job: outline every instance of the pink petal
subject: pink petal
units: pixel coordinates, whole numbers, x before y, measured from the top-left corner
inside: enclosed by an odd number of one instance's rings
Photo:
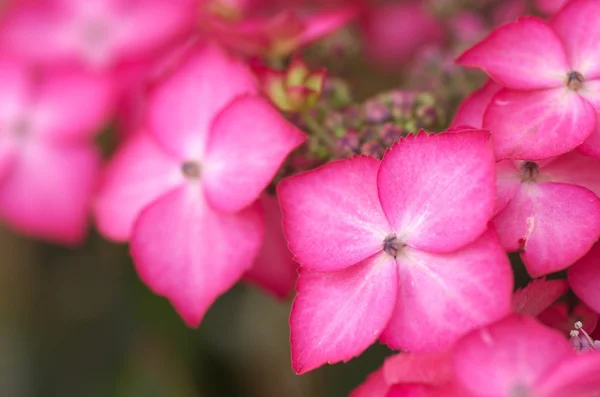
[[[552,397],[592,397],[597,396],[600,389],[600,362],[600,352],[596,351],[591,353],[577,355],[563,360],[540,380],[539,384],[535,389],[542,395]]]
[[[539,9],[544,13],[548,15],[552,15],[563,7],[569,0],[534,0],[534,2]]]
[[[181,161],[162,150],[151,135],[143,131],[138,133],[123,144],[108,164],[104,172],[103,182],[99,193],[96,198],[94,208],[96,223],[99,230],[104,236],[117,241],[126,241],[130,238],[134,223],[140,213],[144,208],[162,195],[168,192],[185,181],[181,169]]]
[[[544,277],[539,279],[535,279],[525,287],[516,291],[513,295],[513,311],[518,314],[535,317],[539,315],[547,309],[564,294],[568,291],[568,285],[565,280],[546,280]]]
[[[301,144],[307,138],[302,132],[284,118],[268,101],[257,96],[246,96],[234,100],[214,121],[206,149],[206,156],[203,162],[203,182],[208,200],[213,207],[221,211],[230,212],[238,211],[257,199],[260,194],[271,181],[289,153]]]
[[[213,211],[204,200],[200,187],[193,183],[189,185],[177,188],[157,199],[141,213],[134,227],[130,245],[132,257],[140,278],[156,294],[167,297],[188,326],[195,327],[199,325],[205,313],[216,299],[234,285],[251,265],[259,250],[263,235],[263,224],[260,210],[255,205],[235,214],[224,214]]]
[[[278,194],[282,208],[284,229],[291,250],[298,262],[311,269],[326,271],[343,269],[359,262],[382,250],[384,239],[392,232],[377,197],[376,178],[379,161],[367,156],[358,156],[350,159],[334,161],[314,170],[285,179],[278,185]]]
[[[188,57],[152,94],[149,100],[149,125],[152,132],[163,146],[177,156],[196,158],[204,154],[204,150],[213,119],[219,112],[237,96],[256,92],[255,79],[248,68],[240,61],[231,58],[220,48],[214,45],[206,45],[192,49]]]
[[[592,16],[600,15],[600,3],[595,0],[573,0],[556,14],[551,21],[551,25],[564,44],[569,62],[572,69],[579,72],[587,79],[591,79],[600,77],[600,58],[598,55],[598,42],[600,42],[600,26]]]
[[[484,114],[493,97],[502,89],[502,86],[495,83],[491,80],[488,80],[482,87],[474,92],[462,102],[451,124],[450,128],[455,128],[463,126],[469,126],[475,128],[482,128]]]
[[[476,327],[495,321],[510,312],[513,277],[507,257],[492,231],[488,231],[473,243],[455,252],[444,254],[433,254],[407,247],[397,258],[400,268],[400,288],[395,310],[389,325],[383,333],[381,340],[393,349],[402,349],[418,353],[437,351],[447,348],[458,338]]]
[[[348,397],[385,397],[390,389],[390,385],[386,381],[383,372],[383,368],[381,368],[376,371],[370,374],[364,382],[350,393]]]
[[[516,194],[520,188],[521,184],[521,177],[520,172],[515,161],[511,160],[504,160],[496,163],[496,194],[495,213],[497,213],[504,209]]]
[[[547,165],[540,168],[542,173],[547,180],[555,182],[561,182],[584,187],[592,191],[597,195],[600,196],[600,163],[600,159],[589,157],[574,151],[559,157]]]
[[[323,11],[307,17],[305,29],[302,32],[298,38],[299,44],[301,46],[307,45],[332,33],[341,28],[350,21],[357,15],[356,9],[350,6],[334,9],[336,10]]]
[[[328,363],[346,362],[360,354],[375,342],[385,327],[393,310],[398,284],[396,263],[389,255],[379,254],[356,265],[338,272],[315,272],[301,268],[297,286],[298,295],[293,303],[290,320],[292,365],[297,374],[302,374]]]
[[[0,186],[0,218],[10,226],[21,233],[53,242],[69,245],[75,245],[82,243],[87,233],[90,199],[94,189],[100,163],[100,156],[93,146],[65,146],[28,142],[21,149],[20,156]]]
[[[425,353],[419,354],[404,352],[388,358],[385,362],[383,367],[385,378],[389,384],[414,383],[433,385],[443,384],[450,381],[453,377],[450,359],[448,352]]]
[[[535,17],[522,17],[516,21],[501,26],[492,31],[488,37],[464,53],[456,62],[460,65],[473,68],[480,68],[499,84],[511,89],[525,90],[556,87],[563,85],[567,74],[570,70],[562,43],[545,21]]]
[[[569,344],[561,334],[545,327],[529,317],[511,316],[495,324],[473,332],[459,341],[454,350],[454,363],[455,373],[460,383],[476,396],[499,396],[506,397],[518,395],[518,390],[533,390],[536,384],[548,370],[560,360],[574,354]]]
[[[277,297],[282,299],[288,296],[293,289],[297,276],[297,272],[298,264],[294,261],[283,232],[281,211],[276,198],[264,193],[260,200],[264,212],[265,234],[261,249],[252,267],[245,275],[245,279],[263,288]]]
[[[501,159],[508,158],[528,160],[536,160],[559,155],[568,152],[584,142],[594,129],[596,121],[596,113],[591,104],[575,92],[565,87],[560,87],[555,89],[532,91],[515,91],[504,89],[494,97],[484,116],[483,126],[491,131],[497,158]]]
[[[577,296],[589,306],[600,314],[600,295],[599,291],[600,279],[600,244],[596,244],[587,254],[569,269],[568,274],[568,280],[571,287]]]
[[[580,95],[587,99],[596,110],[596,123],[595,128],[591,135],[587,139],[578,149],[580,151],[585,154],[599,158],[600,158],[600,117],[597,112],[600,111],[600,80],[594,80],[592,81],[586,81],[580,91]]]
[[[494,171],[495,164],[488,132],[482,131],[467,131],[467,132],[432,135],[421,133],[402,139],[386,152],[380,167],[377,180],[379,195],[382,207],[400,240],[419,249],[438,252],[449,252],[457,249],[472,241],[485,231],[494,209],[495,190]]]
[[[0,83],[2,87],[0,91],[0,123],[4,124],[14,118],[28,101],[31,93],[31,85],[30,71],[24,63],[3,57],[0,60]]]
[[[88,138],[98,133],[111,114],[115,98],[115,88],[107,75],[95,74],[72,70],[51,73],[44,77],[36,97],[34,114],[32,116],[37,127],[43,136],[53,139],[67,140]]]
[[[435,389],[431,387],[426,385],[412,384],[400,384],[392,387],[388,393],[385,397],[434,397]]]
[[[600,199],[590,191],[582,187],[559,183],[543,183],[539,184],[525,183],[505,209],[496,216],[493,222],[503,245],[509,251],[522,250],[522,258],[531,277],[538,277],[564,269],[583,256],[589,250],[600,235]]]

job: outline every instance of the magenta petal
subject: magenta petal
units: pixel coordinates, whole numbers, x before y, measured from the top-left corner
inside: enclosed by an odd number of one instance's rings
[[[600,110],[600,80],[593,80],[591,81],[586,81],[580,92],[581,95],[590,102],[592,106],[596,109],[596,123],[595,128],[591,135],[587,139],[578,149],[578,150],[583,153],[600,159],[600,116],[598,113]]]
[[[521,176],[519,170],[515,161],[511,160],[504,160],[496,163],[496,194],[495,213],[499,212],[506,207],[506,206],[519,190],[521,185]]]
[[[162,196],[143,211],[135,224],[130,245],[132,257],[140,278],[156,294],[167,297],[188,326],[194,327],[199,325],[205,313],[215,300],[234,285],[251,265],[261,245],[263,234],[263,223],[260,208],[253,206],[235,214],[224,214],[213,211],[206,202],[198,185],[192,184],[176,189]]]
[[[273,107],[264,99],[257,96],[246,96],[234,100],[214,121],[207,146],[202,178],[208,202],[216,209],[228,212],[238,211],[257,199],[260,194],[271,181],[289,153],[307,139],[302,132],[289,122]]]
[[[451,128],[468,126],[476,128],[482,128],[484,114],[493,97],[502,89],[501,85],[497,84],[490,80],[488,80],[484,85],[484,86],[474,92],[462,102],[451,124]]]
[[[256,92],[255,79],[248,68],[240,61],[232,59],[220,48],[214,45],[207,45],[193,50],[188,57],[151,95],[149,101],[149,127],[163,146],[174,154],[180,156],[197,158],[203,154],[213,118],[237,96]]]
[[[315,272],[301,268],[297,286],[297,293],[290,316],[292,360],[293,369],[299,374],[305,373],[328,363],[346,362],[360,354],[375,342],[387,324],[392,313],[398,288],[397,267],[393,258],[384,254],[379,254],[347,269],[337,272]]]
[[[594,351],[588,353],[575,356],[564,359],[541,379],[536,389],[542,396],[561,397],[597,397],[600,390],[600,357],[600,352]]]
[[[104,236],[117,241],[125,241],[130,238],[133,225],[139,214],[145,207],[159,197],[185,181],[181,169],[181,161],[162,150],[151,136],[145,132],[139,132],[122,146],[106,167],[102,185],[94,206],[96,223],[99,230]]]
[[[479,68],[486,72],[494,81],[508,88],[523,90],[557,87],[561,85],[570,69],[562,43],[545,21],[534,17],[522,17],[516,21],[501,26],[492,31],[488,37],[464,53],[457,61],[460,65],[475,68]]]
[[[380,167],[377,180],[379,195],[383,209],[400,240],[419,249],[438,252],[447,252],[455,250],[474,240],[486,230],[488,222],[494,210],[495,188],[494,174],[495,164],[489,134],[483,131],[468,131],[457,133],[446,133],[438,135],[429,135],[422,133],[402,139],[386,152]]]
[[[444,254],[433,254],[406,247],[402,255],[398,255],[400,282],[396,307],[389,325],[383,333],[381,340],[392,348],[418,352],[438,351],[449,347],[458,338],[476,327],[495,321],[510,312],[513,277],[507,256],[492,231],[488,231],[473,243],[455,252]]]
[[[497,215],[493,221],[503,245],[509,251],[521,250],[523,260],[531,277],[538,277],[565,269],[588,252],[600,235],[600,199],[593,193],[587,189],[577,186],[559,183],[527,184],[522,185],[519,191],[504,210]]]
[[[491,130],[497,159],[509,158],[527,160],[536,160],[555,156],[568,152],[583,143],[590,135],[595,128],[596,118],[596,112],[589,102],[575,92],[563,87],[554,89],[534,91],[516,91],[505,89],[496,95],[485,113],[483,127]]]
[[[596,0],[573,0],[556,14],[551,21],[551,25],[564,44],[569,61],[572,68],[580,73],[587,79],[597,78],[600,77],[600,57],[598,54],[598,44],[600,41],[600,26],[595,19],[590,17],[600,15],[600,3]]]
[[[288,296],[293,289],[297,276],[298,263],[294,261],[283,232],[281,211],[277,199],[267,194],[263,194],[260,200],[264,213],[265,230],[264,237],[261,249],[252,267],[245,275],[245,279],[263,288],[277,297],[282,299]]]
[[[91,199],[100,165],[100,155],[92,145],[72,146],[58,146],[29,142],[21,151],[20,156],[0,185],[0,218],[11,227],[20,232],[31,236],[67,245],[76,245],[83,241],[87,233]]]
[[[285,233],[291,250],[297,260],[303,265],[312,269],[326,271],[339,270],[357,263],[382,250],[383,241],[392,231],[380,205],[376,188],[376,178],[379,161],[366,156],[358,156],[350,159],[331,162],[317,169],[284,179],[278,186],[278,193],[283,215]]]
[[[383,372],[383,368],[381,368],[376,371],[370,374],[364,382],[350,393],[348,397],[385,397],[390,389],[390,385],[386,381]]]
[[[426,384],[430,385],[443,384],[452,379],[452,371],[449,352],[445,351],[443,352],[415,354],[415,353],[404,352],[388,358],[385,362],[383,367],[385,378],[389,384],[412,383]]]
[[[596,244],[588,253],[568,270],[568,280],[571,287],[577,296],[596,312],[600,313],[600,244]]]
[[[525,287],[516,291],[513,295],[513,311],[518,314],[536,317],[547,309],[563,295],[568,291],[568,285],[566,281],[561,279],[549,280],[541,278],[532,281]]]
[[[540,166],[541,172],[545,178],[553,182],[560,182],[584,187],[592,191],[600,197],[600,159],[583,155],[575,151],[573,151],[557,158],[546,165]]]
[[[357,13],[355,8],[349,6],[333,10],[317,13],[307,18],[305,29],[302,32],[298,38],[299,45],[304,46],[322,38],[334,32],[342,27],[356,16]]]
[[[471,333],[459,341],[455,348],[454,357],[454,363],[455,373],[459,381],[471,392],[476,396],[500,396],[505,397],[516,396],[518,390],[531,391],[544,374],[562,359],[574,354],[569,344],[561,334],[543,326],[534,320],[527,317],[511,316],[493,325]]]

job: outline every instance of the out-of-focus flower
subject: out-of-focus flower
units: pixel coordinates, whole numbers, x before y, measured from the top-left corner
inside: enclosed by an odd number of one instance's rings
[[[189,32],[193,29],[196,3],[192,0],[48,0],[37,2],[26,2],[14,7],[4,21],[0,41],[3,49],[30,60],[47,64],[78,63],[91,68],[107,68],[125,61],[137,60],[150,56],[182,34]]]
[[[364,155],[330,163],[316,170],[288,178],[280,183],[278,191],[284,217],[284,229],[292,252],[302,266],[290,320],[293,367],[297,373],[304,373],[325,364],[351,360],[379,338],[391,347],[418,352],[445,349],[461,335],[478,326],[498,319],[510,312],[512,278],[507,258],[493,231],[486,231],[494,206],[494,160],[488,133],[480,130],[453,134],[428,135],[424,132],[402,139],[388,150],[381,162]],[[463,216],[462,208],[470,215]]]
[[[597,43],[600,39],[600,30],[589,16],[600,14],[600,2],[593,0],[572,0],[549,22],[533,17],[525,17],[496,29],[484,40],[464,53],[458,60],[459,64],[484,70],[492,79],[504,87],[492,100],[483,118],[483,127],[492,131],[496,154],[499,159],[509,158],[525,160],[537,160],[563,154],[582,144],[579,149],[591,155],[600,156],[600,125],[597,121],[596,109],[600,109],[600,55],[597,50]]]
[[[561,9],[569,0],[534,0],[535,3],[539,10],[548,15],[552,15]]]
[[[287,241],[283,233],[281,211],[278,202],[276,198],[265,193],[261,197],[260,202],[264,212],[265,231],[262,246],[256,258],[252,267],[244,276],[245,280],[250,282],[262,288],[276,297],[282,299],[287,297],[293,289],[297,276],[297,272],[298,264],[293,259],[292,255],[287,246]]]
[[[0,63],[0,150],[0,219],[19,232],[38,238],[69,245],[81,243],[87,233],[90,199],[94,190],[101,156],[93,145],[92,139],[106,121],[112,106],[111,85],[105,76],[85,73],[75,70],[33,71],[17,61],[1,58]]]
[[[251,56],[263,56],[271,58],[282,58],[315,41],[324,37],[345,25],[356,16],[356,8],[349,6],[328,10],[318,11],[311,13],[305,13],[298,10],[289,9],[266,16],[237,16],[233,19],[225,18],[221,15],[210,12],[210,8],[201,14],[200,26],[212,38],[216,39],[222,44],[240,53]]]
[[[314,107],[323,91],[326,76],[326,72],[323,68],[312,72],[299,55],[293,59],[287,69],[282,71],[263,66],[258,66],[254,68],[263,90],[265,93],[278,108],[286,112],[298,112]]]
[[[304,135],[286,120],[265,100],[258,96],[255,78],[245,64],[228,57],[218,46],[206,45],[192,49],[184,61],[152,92],[148,106],[148,120],[144,131],[131,139],[116,155],[107,171],[103,187],[96,204],[96,215],[98,226],[102,233],[115,240],[130,240],[131,252],[140,277],[155,293],[167,297],[189,326],[197,326],[214,300],[232,286],[250,268],[262,245],[263,223],[260,205],[254,203],[268,184],[287,155],[305,140]]]

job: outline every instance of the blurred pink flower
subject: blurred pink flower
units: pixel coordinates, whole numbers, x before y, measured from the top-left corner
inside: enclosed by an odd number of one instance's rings
[[[582,144],[580,149],[589,154],[600,156],[600,123],[597,123],[596,108],[600,109],[600,54],[597,50],[597,43],[600,39],[600,27],[588,16],[600,14],[600,2],[593,0],[573,0],[548,22],[534,17],[525,17],[495,29],[487,38],[467,51],[458,59],[458,63],[464,66],[482,69],[496,82],[504,87],[499,93],[494,96],[484,115],[483,127],[492,131],[496,154],[499,159],[509,158],[525,160],[536,160],[563,154]]]
[[[0,218],[15,230],[31,236],[63,244],[74,245],[82,242],[87,232],[90,199],[94,189],[101,157],[91,140],[107,120],[112,102],[111,94],[112,88],[106,77],[74,70],[35,71],[16,61],[3,57],[0,61],[0,178]]]
[[[261,247],[264,227],[260,205],[254,203],[271,180],[288,153],[304,141],[305,136],[287,121],[264,99],[258,96],[254,77],[245,64],[228,57],[219,47],[208,45],[193,49],[185,61],[151,93],[145,130],[130,139],[115,156],[106,172],[103,188],[96,203],[96,219],[100,231],[110,238],[123,241],[130,240],[131,252],[140,277],[155,293],[167,297],[189,326],[197,326],[214,300],[236,283],[251,266]]]
[[[284,229],[292,252],[301,265],[296,297],[290,318],[293,367],[297,373],[304,373],[325,364],[351,360],[379,338],[391,347],[419,352],[440,350],[449,346],[457,337],[480,325],[496,320],[509,312],[512,278],[507,258],[492,230],[485,232],[493,211],[494,191],[493,172],[495,163],[488,134],[482,130],[454,134],[428,135],[424,132],[402,139],[387,152],[381,162],[365,156],[336,161],[320,168],[282,181],[278,191],[284,217]]]
[[[568,280],[572,289],[579,298],[597,313],[600,313],[600,244],[596,244],[585,257],[580,260],[569,269],[568,274]]]
[[[534,2],[540,11],[548,15],[552,15],[561,9],[569,0],[535,0]]]

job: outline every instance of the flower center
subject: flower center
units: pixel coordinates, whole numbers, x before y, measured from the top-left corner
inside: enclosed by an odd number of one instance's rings
[[[521,180],[524,181],[534,181],[535,179],[539,174],[540,170],[538,164],[535,162],[529,161],[527,161],[522,164],[520,168],[521,174]]]
[[[584,330],[582,322],[578,321],[574,324],[575,330],[572,330],[570,334],[571,338],[570,341],[574,349],[579,352],[585,352],[589,351],[600,350],[600,341],[593,340],[589,334]]]
[[[406,244],[404,244],[399,240],[395,234],[391,234],[386,237],[383,242],[382,247],[383,251],[392,257],[396,258],[402,249]]]
[[[193,179],[191,180],[199,179],[201,175],[202,171],[202,167],[201,166],[198,162],[190,160],[188,160],[183,163],[181,167],[181,170],[184,176],[188,179]]]
[[[566,84],[568,88],[574,91],[575,91],[579,90],[582,86],[584,81],[584,78],[582,74],[576,71],[570,71],[567,75],[567,79]]]

